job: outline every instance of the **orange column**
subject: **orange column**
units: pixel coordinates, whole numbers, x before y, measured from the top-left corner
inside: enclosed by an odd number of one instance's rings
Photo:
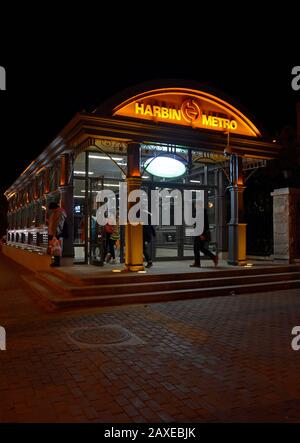
[[[125,269],[129,271],[137,271],[144,270],[143,259],[143,230],[141,224],[135,225],[127,224],[125,227]],[[141,188],[140,157],[140,145],[136,143],[128,144],[127,159],[127,178],[126,178],[128,194],[129,195],[131,191]],[[130,202],[127,202],[127,214],[134,203]]]

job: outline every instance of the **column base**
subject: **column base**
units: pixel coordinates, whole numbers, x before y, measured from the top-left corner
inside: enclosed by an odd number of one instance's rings
[[[235,261],[227,261],[228,264],[234,266],[244,266],[247,262],[247,260],[237,260]]]
[[[61,259],[61,265],[64,266],[73,266],[74,262],[74,257],[72,257],[62,256]]]
[[[124,269],[125,272],[133,272],[144,271],[144,265],[142,264],[125,264]]]
[[[247,263],[246,255],[246,223],[228,223],[228,235],[229,239],[228,246],[228,265],[241,266]]]

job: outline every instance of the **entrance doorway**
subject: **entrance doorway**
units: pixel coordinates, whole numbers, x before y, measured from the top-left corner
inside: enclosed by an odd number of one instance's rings
[[[104,258],[103,244],[104,240],[101,227],[97,224],[96,219],[97,204],[96,199],[97,191],[103,189],[113,189],[118,199],[119,183],[125,180],[125,175],[120,170],[119,166],[126,170],[127,154],[119,154],[113,157],[114,163],[108,157],[98,152],[86,151],[77,156],[74,180],[74,246],[76,263],[101,264]],[[202,158],[195,157],[195,161],[187,171],[187,174],[176,179],[160,179],[146,172],[142,172],[142,188],[147,191],[154,189],[178,189],[182,194],[185,189],[196,191],[204,190],[205,196],[205,204],[208,214],[208,218],[211,234],[211,240],[209,247],[214,253],[217,248],[217,237],[216,233],[217,219],[217,212],[215,207],[218,201],[216,193],[217,185],[213,168],[209,168],[202,162]],[[156,236],[152,244],[152,254],[153,260],[158,261],[193,259],[193,248],[194,238],[187,235],[189,226],[175,226],[171,216],[170,226],[163,225],[161,221],[155,226]],[[125,250],[125,227],[120,225],[118,247],[116,253],[117,263],[123,263]],[[146,161],[152,153],[142,156],[142,163]],[[173,199],[170,200],[171,208],[174,204]]]
[[[97,192],[103,189],[104,180],[103,177],[77,177],[74,181],[74,241],[75,263],[87,263],[99,265],[103,259],[103,242],[102,227],[99,226],[96,221],[96,212],[100,204],[96,200]]]
[[[155,261],[178,260],[193,259],[194,255],[193,251],[194,241],[194,237],[189,235],[189,230],[193,227],[184,224],[183,203],[182,206],[182,215],[183,225],[174,225],[174,199],[170,197],[170,225],[162,225],[162,202],[160,198],[159,219],[159,225],[155,226],[156,235],[152,243],[152,256]],[[193,199],[195,199],[196,193],[204,190],[204,204],[207,209],[208,219],[211,235],[211,241],[208,247],[213,252],[217,251],[216,234],[215,188],[214,187],[202,186],[194,186],[174,182],[172,183],[164,183],[164,189],[168,189],[170,193],[172,189],[178,189],[183,196],[183,191],[188,189],[193,191]],[[162,183],[156,182],[142,184],[147,189],[149,196],[148,201],[150,201],[150,189],[163,190]]]

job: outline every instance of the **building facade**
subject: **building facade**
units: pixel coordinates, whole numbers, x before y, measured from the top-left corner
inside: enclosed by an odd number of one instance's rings
[[[200,85],[178,81],[142,84],[125,91],[109,100],[90,113],[77,113],[50,145],[27,168],[5,193],[9,204],[7,242],[8,246],[30,250],[38,254],[46,254],[48,242],[47,225],[47,209],[51,201],[56,201],[66,210],[69,234],[64,241],[63,254],[67,263],[81,263],[100,264],[103,259],[101,244],[103,237],[101,229],[96,220],[97,194],[100,189],[113,189],[117,196],[120,183],[127,182],[128,191],[142,188],[146,192],[161,188],[198,191],[203,190],[212,237],[211,248],[219,251],[228,252],[228,262],[233,265],[243,264],[246,259],[246,226],[244,222],[243,197],[245,172],[263,165],[266,160],[279,156],[280,146],[269,138],[255,121],[230,99],[217,92],[204,88]],[[156,260],[182,260],[193,256],[193,239],[186,234],[187,226],[163,225],[159,221],[156,227],[157,235],[152,249]],[[142,225],[121,227],[120,250],[120,259],[128,270],[135,271],[143,269]],[[184,173],[176,177],[170,176],[166,171],[156,176],[147,169],[147,162],[154,158],[177,158],[184,166]]]

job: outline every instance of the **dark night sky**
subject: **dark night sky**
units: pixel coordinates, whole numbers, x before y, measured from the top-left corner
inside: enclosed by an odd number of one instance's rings
[[[300,64],[300,51],[283,51],[281,46],[271,39],[259,46],[253,41],[246,44],[243,52],[232,44],[232,50],[224,50],[224,45],[216,45],[212,43],[206,48],[195,41],[192,45],[173,45],[168,42],[157,44],[156,40],[144,41],[142,50],[138,48],[136,38],[121,39],[117,44],[111,41],[111,35],[102,36],[98,40],[86,38],[80,44],[70,36],[67,40],[54,41],[46,45],[39,45],[35,39],[33,44],[23,44],[19,41],[0,55],[0,64],[7,68],[7,92],[0,92],[0,109],[1,115],[0,126],[1,166],[0,187],[2,191],[8,187],[34,158],[38,155],[72,117],[77,111],[93,109],[105,99],[127,87],[143,81],[165,78],[179,78],[196,80],[202,83],[208,83],[237,100],[257,118],[272,136],[286,124],[295,125],[295,103],[300,100],[300,93],[291,89],[291,68]],[[291,44],[297,47],[291,38]]]

